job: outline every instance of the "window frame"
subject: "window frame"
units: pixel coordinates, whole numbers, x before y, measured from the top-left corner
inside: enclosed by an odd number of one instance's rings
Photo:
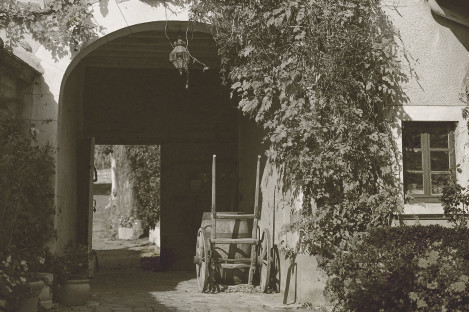
[[[454,133],[456,128],[457,122],[437,121],[433,122],[413,121],[404,121],[402,124],[403,172],[403,182],[404,196],[407,197],[406,173],[413,173],[422,174],[423,178],[423,194],[409,194],[416,202],[439,203],[441,194],[432,194],[432,174],[452,174],[455,178],[455,140]],[[448,151],[449,170],[437,170],[431,171],[431,151]],[[433,129],[441,129],[445,127],[448,131],[448,148],[435,147],[431,147],[430,137]],[[417,151],[421,151],[422,159],[422,170],[410,170],[406,169],[406,152],[410,149]],[[405,147],[405,141],[406,129],[418,129],[420,136],[420,147],[414,148]]]

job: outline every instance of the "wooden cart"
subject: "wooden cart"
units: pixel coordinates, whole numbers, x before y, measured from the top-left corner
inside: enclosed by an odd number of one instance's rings
[[[238,212],[216,212],[216,155],[214,155],[212,165],[212,201],[211,212],[204,213],[201,226],[197,233],[195,262],[199,291],[204,292],[213,288],[218,284],[238,283],[247,280],[248,285],[253,285],[254,274],[258,273],[261,291],[266,292],[270,283],[271,259],[271,245],[270,234],[267,229],[260,230],[258,226],[259,206],[260,156],[258,156],[256,177],[254,210],[253,214]]]

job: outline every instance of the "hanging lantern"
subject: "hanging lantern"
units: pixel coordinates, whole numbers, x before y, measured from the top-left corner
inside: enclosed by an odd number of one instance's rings
[[[190,59],[190,55],[186,47],[185,46],[185,42],[179,37],[177,41],[174,44],[174,48],[169,55],[169,59],[180,73],[181,76],[183,72],[183,70],[187,70],[187,67]]]

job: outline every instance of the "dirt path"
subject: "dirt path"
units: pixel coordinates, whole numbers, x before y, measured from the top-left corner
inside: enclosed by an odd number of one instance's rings
[[[149,242],[147,237],[134,240],[118,240],[115,236],[115,232],[109,228],[110,220],[106,220],[105,207],[108,204],[109,195],[95,195],[94,198],[96,201],[96,211],[93,217],[93,249],[97,252],[98,258],[98,266],[99,270],[111,270],[133,268],[140,267],[140,259],[143,257],[154,257],[159,255],[159,249],[153,244]]]

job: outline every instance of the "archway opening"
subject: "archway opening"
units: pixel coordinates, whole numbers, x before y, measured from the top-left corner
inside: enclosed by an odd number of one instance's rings
[[[141,267],[148,270],[163,270],[159,263],[160,247],[160,231],[159,227],[160,215],[160,145],[95,145],[94,161],[95,173],[93,188],[92,248],[99,260],[99,270],[111,270],[126,267],[130,268]]]
[[[217,154],[217,211],[252,211],[254,196],[255,168],[256,155],[262,150],[259,129],[239,114],[227,88],[223,86],[217,70],[219,61],[216,48],[210,33],[199,31],[190,32],[189,48],[194,56],[212,68],[208,72],[196,65],[190,68],[188,76],[181,76],[168,60],[168,55],[172,48],[167,38],[177,38],[184,23],[176,22],[167,26],[156,23],[152,25],[142,23],[142,31],[124,35],[99,46],[82,58],[71,71],[63,87],[60,110],[58,173],[58,200],[59,212],[57,216],[58,248],[72,238],[91,246],[93,154],[93,144],[153,144],[161,146],[161,259],[163,267],[193,270],[192,259],[194,255],[197,230],[200,226],[203,212],[210,211],[211,190],[210,185],[212,155]]]

